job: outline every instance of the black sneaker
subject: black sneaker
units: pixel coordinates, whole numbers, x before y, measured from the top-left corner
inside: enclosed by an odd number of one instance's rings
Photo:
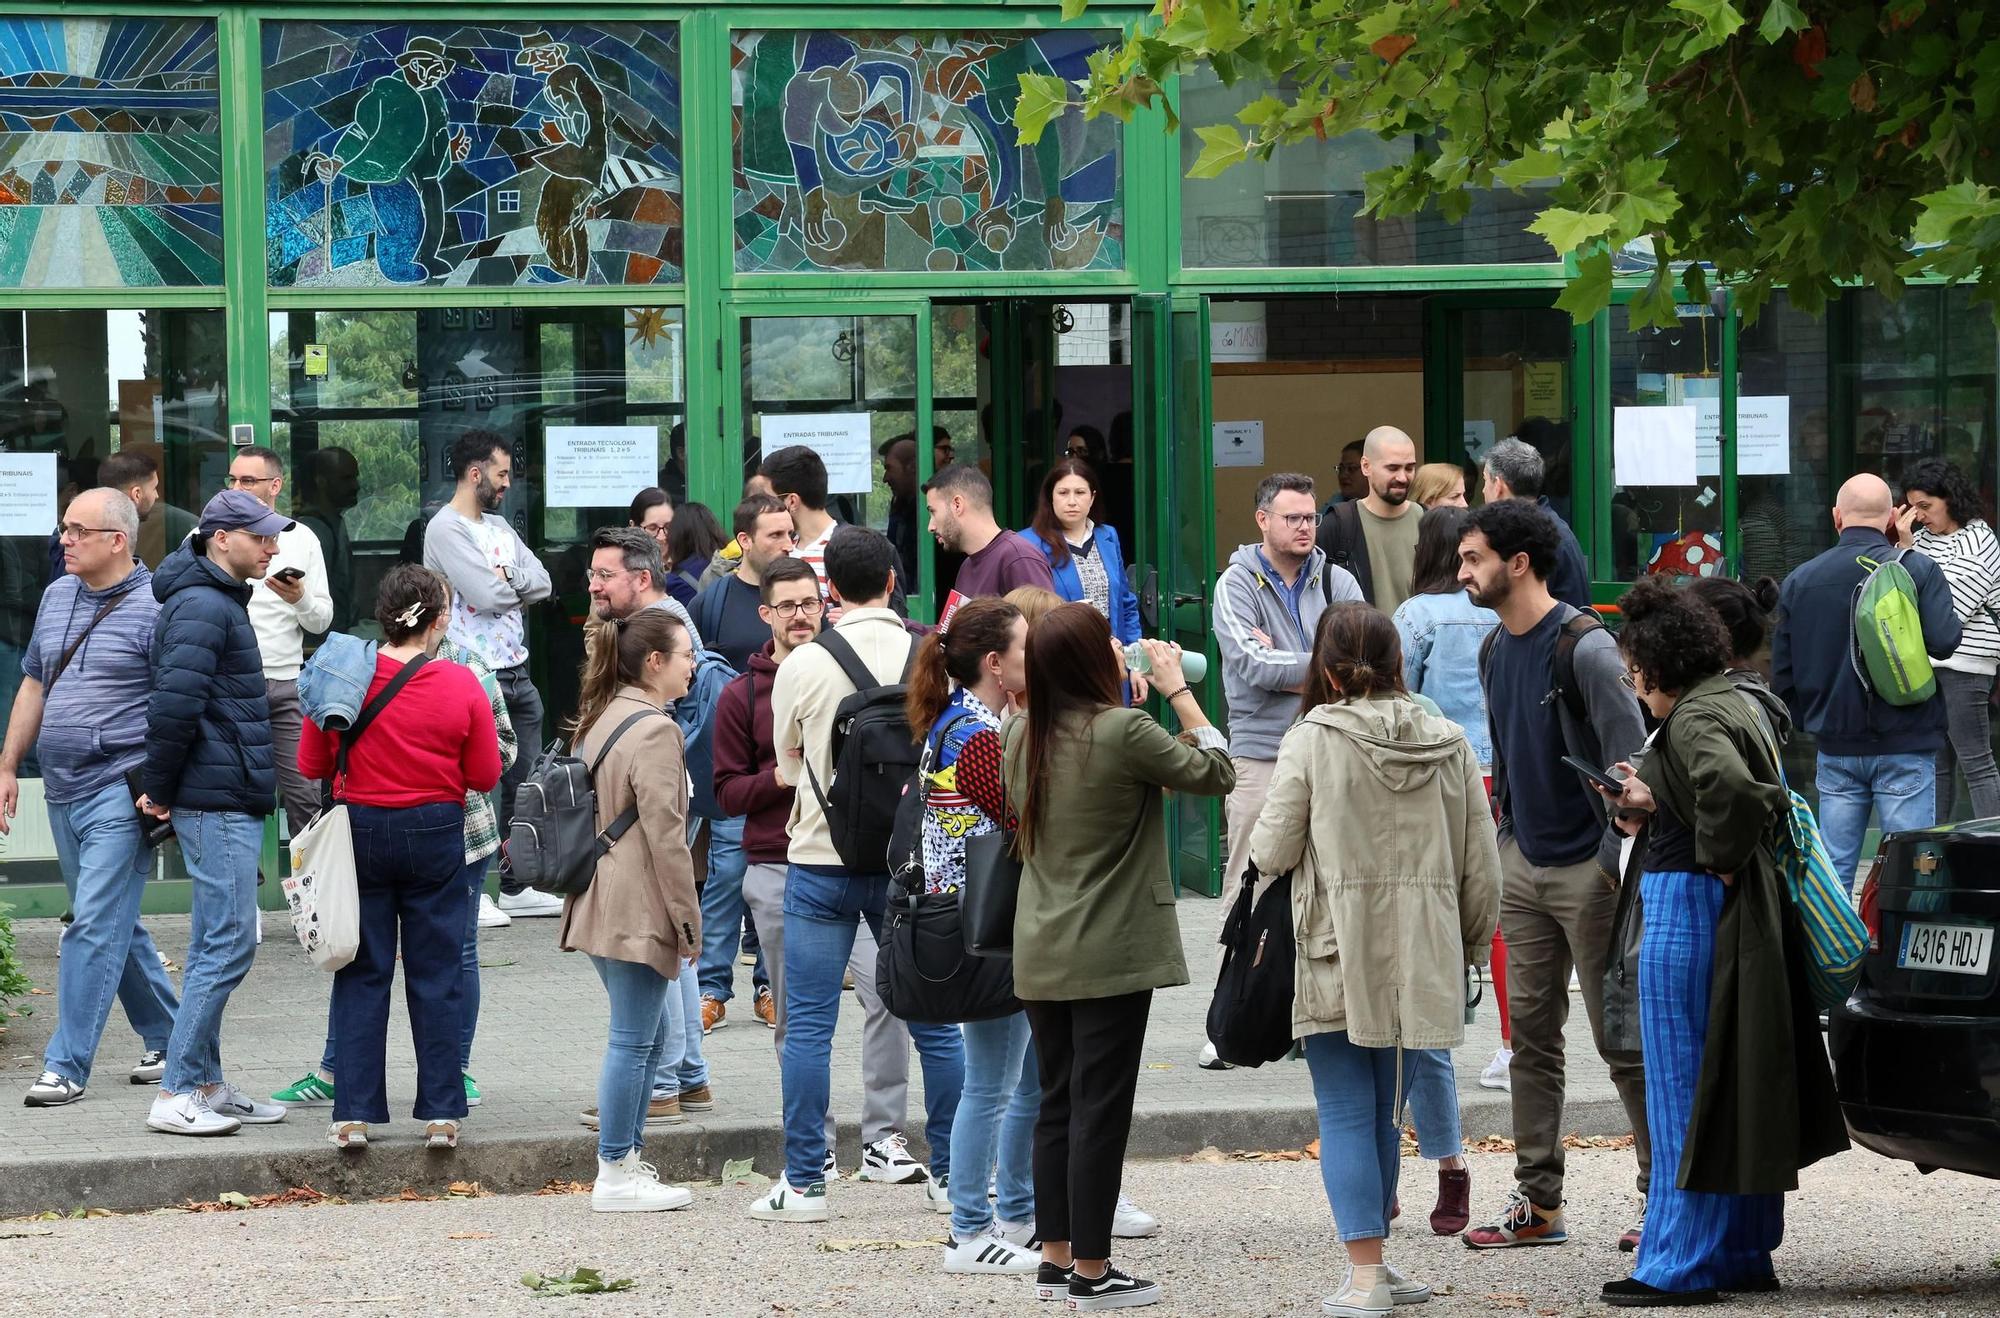
[[[1616,1307],[1683,1307],[1711,1304],[1720,1301],[1720,1296],[1715,1289],[1707,1288],[1682,1292],[1665,1291],[1633,1278],[1628,1278],[1604,1284],[1601,1294],[1604,1303]]]
[[[1128,1276],[1116,1268],[1107,1266],[1106,1272],[1098,1278],[1087,1278],[1073,1272],[1069,1284],[1066,1308],[1070,1311],[1092,1311],[1151,1305],[1161,1300],[1161,1289],[1157,1283]]]
[[[1042,1261],[1035,1278],[1036,1299],[1043,1301],[1067,1301],[1068,1289],[1073,1274],[1071,1268]]]

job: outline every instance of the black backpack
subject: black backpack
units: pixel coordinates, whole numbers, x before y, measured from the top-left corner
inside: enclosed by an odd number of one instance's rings
[[[922,639],[912,636],[901,681],[880,684],[845,637],[829,629],[816,638],[857,688],[836,706],[831,735],[831,778],[824,788],[806,760],[809,783],[827,819],[833,845],[844,867],[875,874],[891,869],[890,842],[904,789],[917,769],[921,748],[911,737],[905,706],[908,679]]]
[[[1294,1044],[1292,1027],[1296,949],[1291,902],[1292,877],[1289,873],[1273,879],[1253,904],[1259,874],[1254,865],[1248,867],[1237,897],[1225,921],[1220,941],[1226,951],[1206,1021],[1207,1035],[1221,1061],[1253,1068],[1289,1056]]]
[[[627,717],[613,730],[589,765],[564,750],[560,741],[552,744],[535,763],[517,790],[506,852],[515,879],[553,895],[579,894],[589,890],[599,859],[634,825],[639,813],[634,803],[600,832],[597,827],[593,775],[622,735],[640,720],[653,716],[666,717],[664,711],[639,711]]]

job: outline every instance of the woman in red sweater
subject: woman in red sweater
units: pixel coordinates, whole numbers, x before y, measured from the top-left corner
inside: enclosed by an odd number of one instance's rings
[[[385,636],[367,698],[371,703],[410,665],[416,669],[356,739],[325,731],[307,719],[300,742],[299,767],[309,780],[333,779],[334,798],[347,804],[354,846],[360,906],[360,946],[354,961],[336,974],[331,1002],[336,1054],[341,1066],[329,1138],[340,1148],[367,1144],[367,1124],[389,1121],[385,1076],[386,1031],[399,939],[419,1081],[414,1111],[431,1147],[455,1147],[466,1104],[459,1055],[463,1008],[460,958],[465,922],[465,892],[457,880],[463,861],[464,799],[468,791],[491,791],[502,773],[497,735],[489,702],[474,675],[459,664],[428,662],[444,638],[450,611],[449,594],[433,574],[417,565],[401,565],[386,574],[375,611]],[[343,741],[350,741],[344,766],[337,763]]]

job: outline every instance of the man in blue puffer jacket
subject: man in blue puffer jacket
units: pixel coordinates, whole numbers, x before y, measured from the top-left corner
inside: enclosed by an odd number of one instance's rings
[[[247,612],[250,579],[263,577],[277,547],[277,535],[294,525],[246,492],[229,490],[214,497],[203,511],[197,531],[163,560],[152,585],[161,606],[154,634],[141,809],[158,818],[171,818],[193,887],[193,919],[179,1011],[168,1046],[165,1069],[147,1124],[154,1129],[184,1135],[233,1134],[243,1123],[266,1124],[284,1119],[285,1108],[253,1099],[223,1079],[219,1029],[227,999],[249,970],[255,952],[256,886],[263,817],[273,812],[276,785],[272,735],[259,646]]]

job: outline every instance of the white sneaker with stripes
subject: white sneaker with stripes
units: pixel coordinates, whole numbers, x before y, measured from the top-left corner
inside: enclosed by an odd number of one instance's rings
[[[1041,1261],[1039,1252],[1027,1250],[1000,1237],[990,1229],[965,1239],[956,1239],[944,1250],[944,1270],[950,1274],[1025,1274],[1037,1272]]]

